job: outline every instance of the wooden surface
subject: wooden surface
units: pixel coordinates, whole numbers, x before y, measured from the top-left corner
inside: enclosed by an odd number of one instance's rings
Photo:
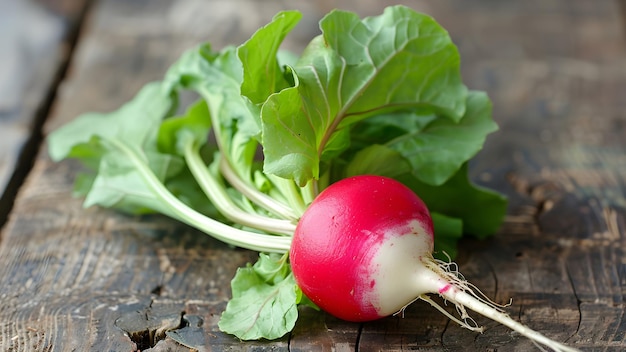
[[[4,222],[18,188],[31,166],[41,136],[39,132],[44,121],[70,57],[70,49],[75,37],[75,28],[82,18],[85,7],[85,1],[0,1],[0,82],[0,222]]]
[[[587,351],[626,351],[626,234],[626,43],[623,10],[618,1],[572,1],[566,0],[505,2],[469,0],[417,1],[403,2],[436,18],[450,33],[461,51],[463,73],[469,87],[488,91],[494,103],[494,115],[502,130],[491,136],[484,150],[472,163],[473,179],[507,194],[511,200],[506,222],[496,236],[486,241],[464,240],[458,260],[461,272],[497,302],[512,300],[510,315],[546,335]],[[97,208],[82,209],[81,200],[71,198],[71,183],[79,167],[73,162],[51,163],[43,146],[23,183],[0,237],[0,351],[187,351],[191,348],[202,351],[402,351],[536,351],[534,344],[501,326],[477,317],[487,330],[481,335],[462,329],[424,303],[416,302],[403,315],[365,324],[348,323],[305,309],[293,333],[278,341],[242,342],[218,331],[216,324],[229,296],[228,284],[236,268],[256,259],[256,253],[229,248],[185,226],[159,216],[136,218]],[[183,50],[208,39],[217,47],[240,43],[281,9],[299,8],[306,16],[288,42],[289,49],[298,50],[317,32],[317,19],[332,7],[340,7],[368,15],[379,14],[387,2],[354,0],[310,2],[306,1],[99,0],[82,13],[89,2],[37,2],[38,9],[55,4],[63,9],[45,12],[70,23],[83,23],[75,50],[71,52],[73,27],[64,27],[60,36],[45,39],[52,50],[20,70],[26,74],[2,74],[0,94],[17,87],[7,105],[20,107],[19,114],[11,117],[0,106],[0,193],[18,165],[30,165],[29,160],[16,162],[26,140],[38,141],[38,115],[46,119],[44,134],[85,111],[110,111],[131,97],[145,82],[159,78]],[[34,27],[11,24],[22,36]],[[8,210],[14,199],[4,196],[1,206]],[[1,63],[8,62],[14,53],[0,53]],[[24,84],[36,84],[37,90],[24,89]],[[71,58],[67,73],[62,65]],[[55,72],[66,73],[56,81]],[[73,54],[64,60],[62,52]],[[30,75],[45,70],[43,76]]]

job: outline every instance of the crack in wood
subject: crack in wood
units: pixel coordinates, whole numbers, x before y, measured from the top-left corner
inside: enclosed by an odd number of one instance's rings
[[[486,263],[488,267],[494,282],[494,290],[493,294],[494,300],[498,295],[498,277],[496,273],[496,271],[493,266],[489,260],[485,260]]]
[[[155,295],[160,297],[164,289],[163,285],[159,284],[150,291],[150,293]]]
[[[0,229],[4,226],[11,211],[18,192],[34,165],[37,154],[44,137],[43,126],[53,106],[60,86],[67,73],[73,59],[73,53],[78,41],[80,32],[86,18],[85,14],[87,13],[91,5],[92,0],[85,0],[83,4],[74,19],[67,18],[65,32],[61,43],[63,46],[63,56],[59,61],[58,67],[52,73],[47,92],[41,98],[34,113],[33,119],[30,125],[30,135],[23,145],[17,159],[16,164],[5,188],[3,193],[0,188]]]
[[[206,334],[202,327],[204,323],[203,319],[200,316],[183,314],[182,319],[183,324],[179,329],[171,330],[165,332],[166,336],[172,339],[178,343],[188,348],[201,352],[208,350]]]
[[[360,343],[363,332],[364,325],[363,324],[359,324],[359,326],[356,337],[355,346],[355,352],[359,352],[360,350]]]
[[[158,304],[154,305],[154,299],[147,308],[140,310],[136,310],[122,314],[114,323],[115,326],[127,333],[128,337],[136,344],[138,350],[142,350],[154,347],[157,343],[165,338],[167,331],[177,330],[185,327],[185,323],[184,319],[185,311],[182,311],[176,306]]]
[[[573,294],[576,299],[579,319],[578,320],[576,330],[570,337],[570,338],[574,336],[579,332],[582,322],[582,315],[581,304],[582,302],[577,293],[572,274],[567,264],[565,262],[564,265],[564,269],[567,276],[572,289]]]
[[[448,319],[445,324],[440,335],[440,345],[442,348],[446,348],[445,347],[444,337],[447,332],[450,325],[451,321],[452,320]]]

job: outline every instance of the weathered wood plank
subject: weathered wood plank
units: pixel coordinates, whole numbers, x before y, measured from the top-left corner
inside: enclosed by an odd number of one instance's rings
[[[626,86],[623,22],[616,3],[605,2],[599,3],[571,2],[567,10],[557,10],[554,2],[542,3],[524,2],[515,13],[501,15],[502,8],[490,14],[491,18],[525,28],[512,34],[493,29],[494,21],[473,21],[487,37],[500,44],[504,51],[486,41],[474,46],[461,38],[461,48],[470,48],[468,57],[486,55],[481,45],[491,46],[491,58],[465,66],[465,75],[480,88],[489,91],[494,101],[494,111],[501,124],[501,132],[490,139],[491,146],[476,162],[474,170],[477,178],[484,177],[501,189],[514,187],[509,219],[489,250],[472,250],[470,259],[480,257],[491,263],[498,284],[497,301],[514,297],[512,310],[521,312],[520,319],[541,331],[589,350],[624,350],[624,264],[623,259],[626,238],[624,234],[626,179],[623,100],[620,93]],[[505,174],[511,185],[502,184],[497,173]],[[482,15],[474,11],[465,14],[475,18]],[[538,5],[546,10],[537,13]]]
[[[72,35],[86,5],[86,1],[82,0],[69,3],[34,1],[4,1],[0,3],[0,46],[2,50],[0,57],[0,225],[4,222],[16,192],[27,172],[35,155],[37,146],[41,139],[40,125],[45,117],[60,74],[69,58]]]
[[[514,299],[508,310],[517,319],[550,336],[588,350],[622,350],[625,346],[624,294],[626,290],[625,242],[626,126],[621,92],[626,88],[626,49],[616,2],[529,1],[506,5],[488,1],[447,0],[435,2],[405,2],[436,17],[449,31],[460,47],[465,75],[471,87],[488,91],[494,101],[494,112],[502,130],[490,138],[486,149],[471,165],[475,180],[507,193],[512,201],[508,217],[498,236],[485,242],[466,240],[459,261],[463,274],[499,303]],[[71,180],[79,168],[73,162],[51,163],[43,150],[24,187],[0,242],[0,348],[21,351],[68,350],[131,351],[137,348],[156,350],[256,350],[338,351],[411,350],[437,351],[534,350],[532,343],[501,326],[476,317],[488,329],[482,336],[459,328],[425,304],[418,302],[408,307],[403,315],[365,324],[343,322],[308,309],[292,334],[274,342],[241,342],[218,331],[216,323],[229,295],[228,283],[237,267],[256,258],[256,253],[231,249],[193,230],[158,216],[135,218],[100,209],[81,209],[81,200],[71,198]],[[101,0],[94,7],[70,73],[61,90],[48,131],[84,111],[113,109],[130,97],[145,82],[162,77],[164,70],[185,49],[207,39],[217,47],[242,41],[286,4],[276,1],[144,1]],[[323,1],[315,7],[307,2],[288,3],[304,10],[308,18],[288,44],[297,50],[315,31],[315,20],[334,5],[366,14],[378,14],[385,4],[375,1]],[[174,329],[153,347],[159,326]],[[147,316],[145,333],[133,326]]]

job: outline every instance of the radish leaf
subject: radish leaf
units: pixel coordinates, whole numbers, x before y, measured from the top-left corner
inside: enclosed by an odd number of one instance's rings
[[[446,216],[442,214],[434,212],[431,212],[435,232],[437,233],[437,241],[435,241],[434,257],[444,261],[456,257],[458,251],[457,248],[457,243],[461,238],[463,234],[463,224],[462,220],[457,218]]]
[[[429,17],[415,12],[403,6],[388,7],[382,15],[361,20],[355,14],[341,11],[334,11],[321,20],[322,35],[312,40],[293,70],[295,85],[269,97],[261,113],[266,172],[293,179],[301,185],[320,177],[320,164],[347,147],[347,127],[356,122],[377,114],[418,108],[437,112],[456,122],[462,117],[465,107],[466,88],[461,82],[458,53],[445,30]]]
[[[434,186],[441,185],[456,173],[463,164],[476,155],[483,145],[487,135],[497,130],[497,126],[491,117],[491,104],[486,94],[471,90],[466,101],[467,110],[459,121],[453,121],[447,118],[442,118],[434,114],[420,115],[414,112],[380,115],[362,122],[352,130],[352,139],[356,142],[351,146],[351,150],[358,150],[357,155],[347,154],[344,158],[348,163],[348,168],[359,169],[358,173],[378,173],[359,165],[363,161],[376,168],[386,164],[377,154],[381,151],[373,146],[382,145],[398,152],[410,165],[402,167],[394,168],[387,165],[394,173],[404,172],[407,166],[417,179]],[[375,162],[367,161],[371,157],[377,158]]]
[[[244,340],[265,338],[270,339],[280,338],[293,329],[298,316],[297,307],[297,286],[292,274],[285,260],[281,260],[275,256],[261,254],[258,261],[253,265],[249,265],[244,268],[239,268],[232,282],[233,297],[229,302],[219,322],[219,328],[223,331],[233,334]]]
[[[277,14],[270,23],[256,32],[248,41],[238,48],[237,54],[243,65],[244,71],[243,81],[241,85],[241,94],[249,98],[253,103],[258,104],[263,103],[269,95],[284,88],[286,88],[291,85],[286,79],[277,59],[277,53],[280,46],[285,37],[295,26],[302,16],[301,13],[294,11],[284,11]]]
[[[474,156],[481,149],[488,134],[497,130],[497,126],[491,116],[491,104],[486,94],[482,92],[471,92],[468,96],[466,104],[467,108],[466,112],[458,122],[443,118],[437,118],[418,132],[409,132],[386,143],[392,149],[399,151],[411,165],[414,175],[424,182],[435,186],[443,184],[447,180],[467,161]]]
[[[463,232],[483,239],[495,233],[502,222],[506,213],[507,201],[503,195],[488,189],[473,184],[468,176],[468,167],[466,163],[445,184],[438,186],[432,186],[421,181],[412,175],[408,174],[396,178],[404,183],[420,196],[427,205],[431,211],[440,213],[463,220]]]
[[[124,154],[130,152],[137,158],[163,183],[181,170],[184,165],[179,158],[158,152],[156,144],[156,134],[161,120],[170,113],[175,103],[175,98],[156,81],[147,85],[130,101],[117,110],[107,114],[89,113],[82,115],[72,122],[53,132],[49,137],[49,151],[53,160],[59,160],[63,158],[77,158],[83,160],[93,173],[83,173],[81,193],[86,196],[84,204],[86,207],[94,205],[116,208],[130,213],[141,214],[155,211],[169,214],[168,207],[160,202],[146,185],[132,162]],[[126,145],[125,151],[120,150],[116,145],[121,143]]]

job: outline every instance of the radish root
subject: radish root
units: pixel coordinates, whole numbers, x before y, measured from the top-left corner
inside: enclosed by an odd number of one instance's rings
[[[434,301],[427,295],[421,295],[417,298],[429,303],[453,321],[470,330],[482,333],[484,329],[477,324],[467,312],[467,308],[508,327],[533,341],[536,345],[540,344],[556,352],[578,352],[579,350],[562,344],[547,337],[514,320],[503,310],[512,303],[498,304],[492,301],[474,285],[467,281],[460,273],[457,264],[434,259],[432,256],[423,258],[423,264],[435,274],[437,282],[440,287],[438,294],[446,301],[454,303],[460,319],[455,317]]]

